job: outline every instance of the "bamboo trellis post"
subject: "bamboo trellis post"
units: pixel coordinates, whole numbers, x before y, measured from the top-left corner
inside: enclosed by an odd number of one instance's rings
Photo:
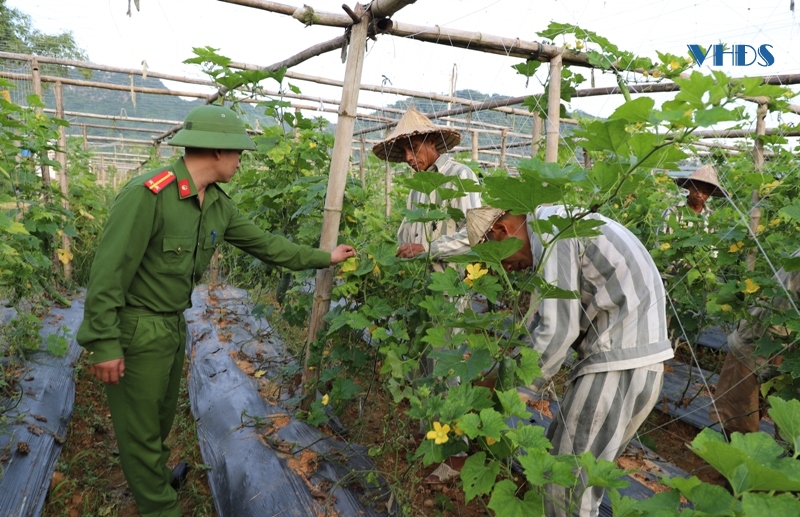
[[[471,144],[471,154],[472,160],[477,161],[479,160],[479,133],[475,130],[470,131],[472,135]]]
[[[57,155],[57,159],[60,164],[61,169],[59,173],[59,183],[61,191],[64,197],[63,201],[63,205],[66,210],[69,210],[69,193],[67,167],[67,144],[66,131],[64,126],[59,126],[59,141]],[[61,239],[61,247],[64,251],[65,256],[61,261],[63,264],[63,271],[65,279],[69,280],[72,274],[71,245],[70,238],[66,233],[62,232]],[[64,115],[63,84],[60,81],[55,83],[56,109],[56,117],[63,119]]]
[[[561,53],[557,53],[550,61],[550,76],[548,90],[548,108],[546,138],[545,162],[556,162],[558,156],[559,132],[560,124],[559,122],[560,114],[561,75],[562,63]]]
[[[387,160],[385,160],[385,215],[388,219],[391,215],[391,211],[392,205],[391,201],[392,179],[392,172],[390,162]],[[388,138],[390,131],[388,128],[386,131],[386,137]]]
[[[540,148],[540,143],[542,135],[542,130],[543,120],[540,115],[540,112],[536,111],[533,113],[532,124],[532,136],[531,157],[535,157],[538,153]]]
[[[105,167],[104,156],[100,156],[100,162],[99,181],[102,187],[106,187],[107,181],[106,172]]]
[[[331,251],[336,247],[347,175],[350,150],[355,123],[359,91],[371,14],[361,4],[357,3],[354,11],[361,21],[352,26],[346,64],[344,84],[335,134],[334,146],[324,209],[324,215],[319,247],[326,251]],[[323,327],[323,318],[329,312],[333,277],[333,266],[317,270],[315,290],[306,346],[303,386],[305,396],[302,406],[307,410],[310,406],[313,394],[308,392],[308,387],[314,384],[318,376],[318,370],[310,370],[311,344],[317,340],[317,334]]]
[[[503,129],[501,132],[500,150],[499,167],[501,168],[505,167],[506,151],[506,143],[508,131],[507,129]]]
[[[759,103],[757,110],[756,133],[754,141],[753,155],[755,168],[758,172],[763,174],[764,170],[764,142],[762,137],[766,134],[766,117],[768,110],[768,103]],[[752,205],[750,213],[750,232],[754,236],[761,221],[762,213],[761,207],[759,206],[760,200],[758,189],[752,190]],[[747,269],[751,271],[755,270],[755,264],[757,255],[756,250],[752,250],[747,258]]]
[[[39,63],[37,58],[33,58],[31,61],[31,71],[32,83],[34,94],[38,96],[41,102],[44,103]],[[45,196],[49,198],[49,188],[51,180],[50,169],[49,165],[41,164],[42,179],[45,190]],[[42,108],[36,108],[36,114],[42,114]]]
[[[84,123],[84,125],[82,125],[83,147],[83,151],[88,151],[88,144],[87,131],[87,127]]]
[[[362,187],[366,186],[365,168],[366,150],[366,135],[362,134],[360,138],[360,149],[359,170],[359,174]]]

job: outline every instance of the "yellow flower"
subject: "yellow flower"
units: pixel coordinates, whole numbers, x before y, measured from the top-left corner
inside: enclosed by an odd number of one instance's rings
[[[8,90],[2,90],[4,91],[0,91],[0,96],[8,102],[10,103],[11,102],[10,93]]]
[[[670,178],[666,175],[659,175],[661,176],[657,176],[655,180],[659,184],[668,182]]]
[[[678,70],[676,69],[680,68],[680,65],[676,60],[672,60],[669,64],[668,66],[671,71]]]
[[[670,243],[663,243],[660,248],[661,248],[662,251],[665,251],[671,248],[671,247]]]
[[[654,70],[652,74],[653,77],[656,78],[657,78],[661,77],[662,74],[660,70]]]
[[[576,43],[576,48],[579,49],[580,49],[584,48],[584,44],[582,40],[577,40]]]
[[[427,433],[426,438],[430,440],[434,440],[436,445],[445,444],[449,439],[448,434],[446,434],[450,431],[450,427],[448,424],[442,425],[438,422],[434,422],[433,425],[434,429]]]
[[[644,77],[648,77],[649,75],[649,71],[647,70],[643,70],[642,74]]]
[[[730,253],[735,253],[739,251],[744,245],[745,244],[741,241],[740,241],[736,243],[732,245],[731,245],[728,251]]]
[[[313,148],[312,149],[316,147],[317,146],[316,142],[312,142],[314,141],[310,142],[309,143],[309,148]]]
[[[743,293],[748,294],[752,294],[759,290],[760,286],[752,280],[750,279],[746,279],[745,282],[745,289],[742,290]]]
[[[763,224],[759,224],[756,229],[756,233],[760,233],[764,231],[765,227]]]
[[[781,220],[780,218],[775,218],[769,222],[769,226],[776,226],[780,224]]]
[[[462,436],[464,433],[464,431],[459,427],[458,426],[458,421],[455,421],[453,425],[453,429],[454,433],[458,436]]]
[[[493,438],[487,435],[486,440],[487,445],[494,445],[498,441]]]
[[[488,273],[488,269],[484,269],[480,264],[476,263],[477,264],[470,264],[466,266],[467,276],[465,280],[468,284],[468,285],[472,286],[474,281]]]
[[[732,307],[728,304],[724,304],[720,306],[721,311],[724,312],[728,312],[732,310]]]
[[[776,180],[769,183],[762,185],[760,189],[759,188],[761,196],[765,196],[770,193],[773,189],[781,184],[780,180]]]
[[[321,402],[323,406],[327,406],[330,400],[329,395],[327,394],[325,394],[322,398]]]

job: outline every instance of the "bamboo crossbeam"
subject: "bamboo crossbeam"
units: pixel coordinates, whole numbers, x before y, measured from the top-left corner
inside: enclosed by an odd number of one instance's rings
[[[499,36],[477,32],[446,28],[438,26],[430,27],[410,24],[396,20],[382,19],[375,24],[379,34],[388,34],[398,37],[407,38],[426,42],[495,54],[547,62],[561,52],[558,47],[537,42]],[[589,62],[588,56],[583,53],[566,51],[563,56],[564,64],[592,68],[596,67]]]
[[[756,131],[740,129],[738,130],[697,130],[692,133],[694,136],[702,138],[751,138],[759,135]],[[770,129],[766,129],[764,135],[769,136],[779,135],[780,136],[793,137],[800,136],[800,130],[784,130],[772,128]]]
[[[518,97],[513,97],[505,99],[494,99],[481,102],[476,104],[430,113],[424,113],[428,118],[433,119],[466,113],[467,112],[476,112],[491,109],[497,107],[513,105],[522,103],[528,96],[522,96]],[[357,131],[354,135],[359,135],[362,133],[368,133],[394,127],[398,122],[393,122],[375,126]]]
[[[108,156],[115,156],[121,158],[135,158],[139,160],[145,159],[149,157],[149,154],[145,154],[121,153],[115,153],[108,151],[93,151],[93,154],[97,155]]]
[[[159,124],[179,124],[179,121],[159,119],[140,118],[123,116],[109,115],[93,114],[81,112],[69,111],[65,111],[65,116],[69,117],[90,118],[117,121]],[[49,109],[42,110],[47,113],[55,113],[55,110]],[[77,124],[81,124],[79,121]]]
[[[660,83],[654,83],[632,84],[626,86],[631,93],[658,93],[680,91],[680,86],[675,83],[669,82],[662,82]],[[573,93],[572,97],[585,97],[622,94],[618,86],[612,86],[610,87],[603,87],[583,89],[579,89]],[[787,86],[800,84],[800,74],[783,74],[785,75],[763,76],[762,79],[764,84]],[[742,78],[733,78],[735,80]]]
[[[310,47],[284,60],[262,68],[261,70],[274,72],[284,68],[289,68],[305,61],[311,58],[336,49],[345,44],[347,40],[345,36],[341,36],[330,40]],[[155,142],[160,142],[174,134],[181,129],[181,124],[177,124],[170,129],[155,138]],[[226,88],[222,88],[204,99],[207,105],[214,102],[228,91]]]
[[[404,37],[437,44],[509,56],[547,61],[558,53],[558,47],[530,41],[524,41],[517,38],[509,38],[476,32],[438,27],[430,27],[408,24],[389,19],[376,17],[376,28],[379,33],[384,33],[399,37]],[[307,6],[300,8],[284,4],[262,0],[220,0],[222,1],[291,16],[307,25],[319,25],[345,28],[352,24],[350,17],[346,15],[315,10]],[[586,54],[572,52],[564,53],[564,63],[593,68]],[[411,2],[397,2],[386,0],[385,4],[403,4]]]
[[[40,76],[41,82],[49,82],[53,83],[60,82],[65,85],[69,85],[96,88],[117,91],[130,92],[132,91],[137,93],[186,97],[201,98],[206,98],[207,94],[200,93],[135,86],[134,87],[100,82],[50,76]],[[15,80],[31,80],[31,74],[22,74],[10,72],[0,71],[0,77]]]
[[[131,143],[144,144],[150,146],[154,143],[150,140],[130,139],[124,138],[107,136],[95,135],[87,135],[88,140],[95,140],[116,142]],[[72,135],[67,135],[67,137],[83,138],[82,134],[78,135],[74,134]]]
[[[151,133],[158,133],[160,130],[156,128],[144,128],[126,127],[106,125],[99,124],[83,123],[79,123],[71,123],[72,126],[80,126],[86,128],[104,129],[123,132],[127,131]]]
[[[200,79],[163,73],[141,69],[114,67],[91,62],[40,56],[35,56],[39,63],[46,63],[85,69],[124,74],[131,75],[144,76],[184,83],[214,86],[213,82],[207,79]],[[31,61],[34,57],[33,55],[4,52],[0,52],[0,59],[5,59],[21,61]]]
[[[478,101],[429,92],[378,85],[362,84],[360,86],[361,90],[410,97],[432,100],[443,102],[452,102],[465,105],[474,105],[479,104],[484,101]],[[308,75],[292,71],[287,71],[286,77],[298,80],[312,82],[325,85],[342,87],[342,82],[337,80]],[[522,109],[506,107],[509,105],[499,105],[493,108],[496,111],[523,116],[530,116],[530,112]],[[229,66],[236,68],[253,66],[242,63],[231,63]],[[519,104],[523,101],[521,101],[514,104]]]

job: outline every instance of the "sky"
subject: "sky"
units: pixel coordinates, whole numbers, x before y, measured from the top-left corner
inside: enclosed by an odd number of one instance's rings
[[[686,56],[688,44],[708,45],[716,43],[759,45],[770,44],[776,61],[771,67],[714,67],[734,76],[800,73],[800,21],[789,8],[790,0],[605,0],[418,0],[394,15],[395,20],[417,25],[444,27],[537,41],[542,39],[535,34],[553,21],[576,24],[610,39],[621,48],[655,59],[657,50]],[[140,0],[141,11],[126,16],[129,0],[8,0],[7,4],[31,15],[36,28],[47,32],[70,31],[92,61],[113,66],[140,68],[146,60],[149,70],[202,78],[198,66],[181,64],[192,55],[192,48],[210,46],[234,60],[265,66],[284,59],[308,47],[342,34],[342,29],[318,26],[306,27],[292,17],[213,0]],[[540,93],[542,78],[534,78],[528,83],[510,67],[523,60],[383,35],[375,42],[369,41],[362,79],[364,84],[381,84],[385,76],[395,87],[445,94],[449,92],[452,70],[457,69],[456,88],[513,96]],[[345,70],[337,51],[312,59],[293,69],[299,72],[341,80]],[[570,107],[605,117],[623,101],[619,95],[575,100]],[[306,94],[326,98],[340,98],[340,89],[291,80]],[[293,5],[308,4],[318,11],[343,13],[340,0],[298,0]],[[387,93],[361,92],[359,102],[387,105],[400,99]],[[611,76],[596,75],[596,86],[614,84]],[[707,61],[701,69],[706,74],[711,68]]]

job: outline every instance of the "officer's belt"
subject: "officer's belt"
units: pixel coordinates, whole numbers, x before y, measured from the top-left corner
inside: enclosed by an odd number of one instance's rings
[[[125,307],[146,311],[155,314],[165,316],[170,316],[179,315],[183,314],[184,310],[176,311],[163,312],[155,311],[147,307],[143,306],[132,305],[128,305]]]

